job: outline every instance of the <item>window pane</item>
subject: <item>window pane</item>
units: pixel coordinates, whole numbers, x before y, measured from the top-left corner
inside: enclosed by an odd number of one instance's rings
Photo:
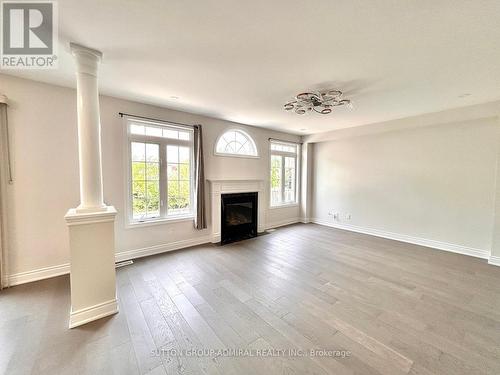
[[[143,135],[145,132],[144,126],[143,125],[131,124],[130,127],[130,132],[133,134],[138,134]]]
[[[272,155],[271,158],[271,168],[281,168],[282,157],[277,155]]]
[[[148,161],[159,162],[159,145],[157,144],[146,144],[146,160]]]
[[[285,177],[284,196],[285,194],[284,201],[286,203],[290,203],[295,201],[295,188],[296,178],[295,167],[296,159],[293,157],[285,157]]]
[[[178,155],[179,151],[179,146],[169,145],[167,147],[167,161],[170,163],[178,163],[179,159]]]
[[[281,177],[282,175],[282,156],[272,155],[271,156],[271,204],[277,204],[281,203],[282,199],[281,187],[282,185]]]
[[[179,139],[182,140],[189,140],[190,138],[190,132],[188,132],[180,131],[179,134]]]
[[[132,185],[132,191],[134,199],[145,200],[146,196],[145,183],[145,181],[134,181]]]
[[[223,150],[227,153],[236,153],[236,147],[239,145],[234,141],[230,141],[232,142],[227,143],[225,149]]]
[[[132,185],[133,210],[133,217],[138,220],[146,216],[146,188],[145,181],[135,181]]]
[[[147,163],[146,164],[146,179],[149,180],[159,180],[159,163],[149,162]]]
[[[147,217],[150,218],[159,216],[160,207],[159,200],[160,202],[159,195],[159,181],[146,181],[147,207]]]
[[[168,199],[168,214],[172,214],[174,212],[179,208],[178,203],[178,198],[175,196],[169,196]]]
[[[235,136],[235,142],[240,143],[238,144],[243,144],[247,142],[247,137],[242,134],[243,133],[238,132],[234,132]]]
[[[178,139],[179,132],[175,130],[167,129],[163,129],[163,137],[173,139]]]
[[[179,179],[182,180],[189,180],[190,178],[189,168],[189,164],[179,164]]]
[[[172,181],[168,181],[168,197],[178,197],[179,195],[179,182],[176,180]]]
[[[181,197],[188,200],[186,201],[189,202],[190,191],[189,188],[190,184],[189,181],[180,181],[179,184],[179,197]]]
[[[167,169],[167,179],[170,181],[179,179],[179,165],[177,164],[168,164]]]
[[[157,217],[160,215],[159,184],[159,145],[151,143],[131,142],[132,159],[131,166],[132,202],[132,215],[134,219],[140,221],[149,218]]]
[[[189,181],[183,181],[179,183],[180,188],[179,203],[179,208],[181,208],[188,209],[189,207],[190,196],[189,191]]]
[[[143,162],[132,162],[132,181],[143,180],[147,179],[146,178],[145,171],[145,163]]]
[[[190,149],[187,147],[179,147],[179,162],[182,163],[189,163],[190,157]]]
[[[278,151],[294,153],[296,154],[297,152],[297,144],[287,143],[271,142],[271,150]]]
[[[146,200],[144,199],[139,199],[133,198],[133,219],[136,220],[142,220],[146,215]]]
[[[144,161],[145,159],[145,145],[144,143],[132,142],[131,145],[131,157],[132,161]]]
[[[162,137],[162,129],[158,127],[147,126],[146,129],[146,135],[158,137]]]

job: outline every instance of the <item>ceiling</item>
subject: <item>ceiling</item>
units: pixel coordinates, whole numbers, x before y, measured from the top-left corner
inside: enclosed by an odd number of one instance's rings
[[[283,1],[185,0],[59,0],[59,70],[2,72],[70,87],[75,85],[73,61],[69,53],[69,40],[103,51],[104,57],[100,72],[101,93],[238,122],[296,133],[310,134],[411,116],[500,99],[500,1],[496,0],[350,0]],[[283,111],[283,105],[297,93],[324,88],[341,89],[354,105],[354,109],[338,108],[330,115],[309,114],[302,116]]]

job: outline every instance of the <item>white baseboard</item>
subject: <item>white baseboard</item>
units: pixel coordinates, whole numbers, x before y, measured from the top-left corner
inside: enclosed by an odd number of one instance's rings
[[[422,238],[401,234],[383,231],[369,228],[361,227],[335,222],[330,222],[326,220],[316,218],[312,218],[312,222],[318,224],[344,230],[390,239],[422,246],[475,257],[484,259],[488,259],[490,254],[489,250],[473,248],[455,244]]]
[[[492,265],[499,266],[500,266],[500,256],[490,256],[488,260],[488,263]]]
[[[64,264],[42,268],[30,271],[23,272],[15,274],[9,275],[8,280],[8,285],[13,286],[40,280],[54,277],[66,274],[68,274],[70,270],[70,263]]]
[[[119,262],[123,261],[157,254],[180,249],[194,246],[204,244],[211,242],[212,236],[203,236],[195,238],[192,239],[182,240],[164,244],[156,245],[148,247],[116,253],[116,261]]]
[[[307,217],[308,218],[304,217],[301,217],[300,220],[301,223],[307,224],[311,222],[313,221],[311,219]]]
[[[116,298],[90,307],[75,311],[70,311],[69,329],[74,328],[82,325],[102,318],[108,316],[118,313],[118,304]]]
[[[180,249],[211,242],[211,236],[204,236],[194,239],[184,240],[132,250],[116,253],[116,262],[121,262],[123,261],[166,252]],[[8,286],[13,286],[41,280],[50,278],[70,273],[70,263],[60,265],[47,267],[25,272],[9,275],[8,280]]]
[[[269,229],[280,227],[293,224],[300,222],[300,219],[297,217],[293,217],[295,218],[291,218],[283,220],[273,222],[269,223],[266,223],[266,230]]]

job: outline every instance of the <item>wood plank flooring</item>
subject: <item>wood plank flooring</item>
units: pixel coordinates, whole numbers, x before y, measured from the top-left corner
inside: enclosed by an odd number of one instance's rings
[[[69,280],[67,276],[19,286],[0,292],[0,374],[256,374],[490,374],[500,374],[500,268],[488,265],[483,260],[311,224],[282,227],[271,234],[227,246],[206,245],[136,260],[134,265],[118,269],[117,277],[120,314],[68,331]],[[201,350],[193,357],[192,349]]]

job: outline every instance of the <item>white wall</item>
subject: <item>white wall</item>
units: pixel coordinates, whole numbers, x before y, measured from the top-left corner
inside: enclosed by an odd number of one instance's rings
[[[73,89],[54,86],[4,75],[0,75],[0,92],[7,95],[10,101],[9,114],[12,148],[13,169],[15,182],[8,188],[10,249],[8,255],[10,275],[61,265],[69,262],[68,230],[63,217],[67,210],[78,205],[79,201],[76,94]],[[119,212],[115,226],[117,253],[206,236],[210,232],[193,230],[192,222],[184,222],[129,229],[125,228],[125,191],[123,151],[123,121],[118,115],[118,111],[173,121],[203,125],[204,137],[206,179],[259,179],[268,181],[269,158],[268,138],[273,137],[295,141],[300,138],[295,136],[142,104],[109,97],[101,96],[101,109],[104,192],[105,202],[116,207]],[[241,127],[255,138],[260,154],[260,159],[248,159],[213,156],[213,148],[216,137],[227,128]],[[298,220],[299,211],[298,207],[267,210],[266,220],[267,226]]]
[[[495,175],[497,151],[498,118],[489,118],[399,130],[340,139],[316,144],[314,149],[313,214],[317,221],[325,224],[350,227],[356,230],[393,234],[466,247],[488,253],[491,248],[495,199]],[[341,213],[339,220],[334,220],[329,211]],[[352,218],[347,220],[345,214],[351,214]],[[400,123],[404,129],[405,123],[402,119]]]

